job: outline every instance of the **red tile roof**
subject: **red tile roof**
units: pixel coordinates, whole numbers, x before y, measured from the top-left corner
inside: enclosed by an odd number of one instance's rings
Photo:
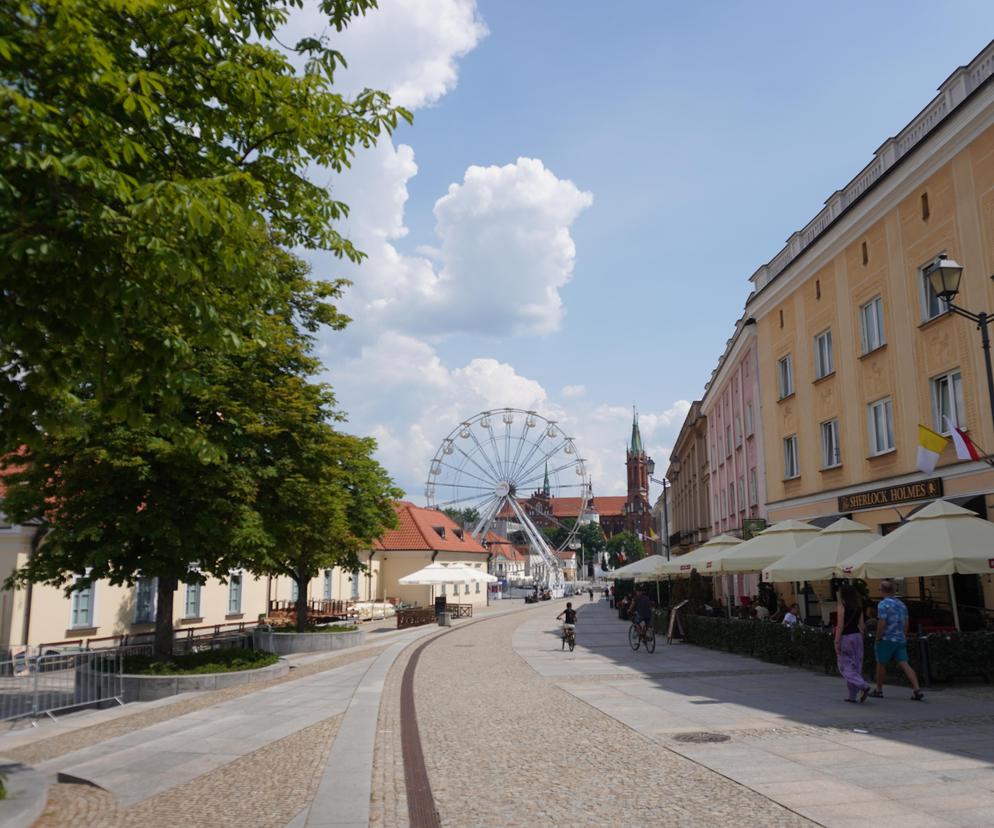
[[[624,514],[624,508],[627,501],[627,496],[601,496],[593,498],[586,511],[596,513],[602,516],[619,516]],[[578,497],[551,497],[549,500],[552,516],[556,518],[578,518],[583,500]],[[505,506],[500,513],[500,518],[513,518],[513,513],[509,506]]]
[[[486,555],[487,551],[467,531],[461,539],[458,534],[463,534],[463,529],[441,511],[423,508],[406,501],[399,501],[394,504],[398,520],[398,527],[388,531],[375,542],[376,549],[399,551],[423,550],[456,552]],[[442,529],[441,533],[435,529]]]

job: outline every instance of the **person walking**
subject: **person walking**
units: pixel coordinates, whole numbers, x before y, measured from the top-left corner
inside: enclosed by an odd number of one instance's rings
[[[594,593],[592,586],[588,588],[588,592],[589,598],[588,596],[588,601],[593,601],[593,597]]]
[[[835,632],[835,649],[839,671],[846,682],[848,691],[847,703],[865,702],[872,686],[862,677],[862,668],[864,652],[863,638],[865,629],[862,599],[854,587],[850,585],[843,585],[840,591]]]
[[[883,685],[886,675],[886,666],[892,660],[896,661],[908,679],[912,687],[912,700],[921,701],[925,698],[919,686],[917,676],[909,664],[906,643],[906,637],[909,620],[907,606],[894,595],[894,583],[889,579],[881,581],[879,588],[882,598],[877,608],[878,621],[876,630],[875,653],[876,663],[876,687],[869,695],[875,698],[883,698]]]

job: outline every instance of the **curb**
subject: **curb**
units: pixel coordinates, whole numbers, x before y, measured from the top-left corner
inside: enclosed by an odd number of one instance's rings
[[[30,828],[42,814],[47,803],[49,789],[56,781],[54,776],[42,773],[29,766],[10,760],[0,758],[0,775],[4,775],[7,797],[0,801],[0,823],[6,828]]]

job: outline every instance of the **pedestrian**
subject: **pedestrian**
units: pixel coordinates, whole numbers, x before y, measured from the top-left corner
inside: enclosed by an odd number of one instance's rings
[[[909,664],[906,643],[906,637],[909,620],[907,606],[894,595],[894,584],[890,579],[881,581],[879,588],[882,598],[877,607],[877,622],[875,648],[876,668],[876,687],[869,695],[875,698],[882,698],[887,664],[894,659],[907,677],[912,687],[912,700],[921,701],[925,697],[919,686],[917,676]]]
[[[798,604],[795,603],[790,605],[783,617],[782,623],[786,626],[793,627],[799,623],[799,618],[800,610]]]
[[[588,594],[589,596],[588,601],[592,601],[593,599],[594,592],[592,587],[588,587]]]
[[[835,632],[835,649],[839,671],[846,682],[848,691],[847,703],[865,702],[871,688],[869,683],[862,677],[862,669],[864,652],[863,639],[865,627],[862,599],[854,587],[850,585],[843,585],[840,591]]]

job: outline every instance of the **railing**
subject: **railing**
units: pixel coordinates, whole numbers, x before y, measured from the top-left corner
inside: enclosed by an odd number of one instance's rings
[[[431,607],[425,608],[411,608],[399,610],[396,615],[397,619],[397,628],[402,629],[434,623],[436,619],[435,609]]]
[[[250,634],[255,622],[240,621],[231,623],[185,627],[174,629],[174,652],[181,653],[207,648],[228,646],[231,641],[243,639]],[[70,652],[99,652],[114,649],[142,647],[150,647],[154,642],[154,632],[144,632],[142,633],[84,638],[46,642],[30,649],[37,650],[39,655],[52,655]]]
[[[473,611],[473,604],[450,604],[446,603],[446,612],[450,613],[453,618],[465,618],[472,617]]]
[[[307,612],[308,618],[323,617],[335,617],[346,618],[355,616],[356,612],[354,602],[328,599],[309,599],[307,603]],[[297,607],[296,601],[290,600],[269,600],[269,615],[296,615]]]
[[[128,649],[53,654],[33,656],[25,652],[17,653],[14,658],[0,662],[0,721],[47,715],[54,718],[53,713],[79,707],[112,702],[123,704],[123,659]]]

